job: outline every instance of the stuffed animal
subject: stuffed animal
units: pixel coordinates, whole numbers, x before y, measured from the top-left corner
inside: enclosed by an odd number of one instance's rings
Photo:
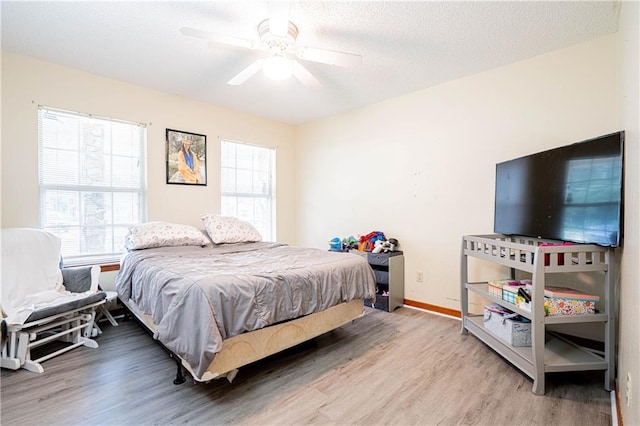
[[[371,251],[374,253],[378,253],[385,252],[383,253],[393,252],[398,242],[395,238],[391,238],[390,239],[385,241],[381,240],[377,240],[375,243],[374,249]]]
[[[374,244],[374,249],[373,247],[372,253],[381,253],[384,249],[384,247],[385,241],[380,240],[376,240]]]
[[[386,239],[383,232],[379,231],[373,231],[368,234],[361,236],[359,241],[360,241],[359,249],[362,251],[371,251],[375,249],[375,245],[376,241],[385,241]]]
[[[329,241],[330,250],[335,251],[340,251],[342,248],[342,241],[339,237],[335,237]]]
[[[345,250],[358,249],[358,240],[352,235],[342,240],[342,249]]]

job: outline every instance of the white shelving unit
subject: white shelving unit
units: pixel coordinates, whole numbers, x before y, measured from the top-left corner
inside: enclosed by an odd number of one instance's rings
[[[584,244],[561,246],[541,246],[541,244],[555,244],[559,241],[491,234],[485,235],[464,236],[461,253],[461,292],[462,334],[469,331],[534,380],[532,392],[539,395],[545,394],[545,373],[590,370],[605,370],[605,390],[614,390],[615,370],[615,310],[612,276],[612,269],[615,265],[613,250],[596,245]],[[599,301],[600,311],[595,314],[545,317],[544,309],[544,288],[547,275],[555,273],[576,273],[590,271],[603,271],[604,300]],[[511,274],[516,270],[532,273],[532,308],[530,312],[522,309],[488,292],[488,282],[468,282],[468,260],[470,256],[511,268]],[[513,347],[483,328],[483,315],[471,315],[468,310],[469,291],[501,305],[531,320],[532,347]],[[592,322],[605,323],[604,357],[582,348],[563,338],[546,332],[546,324],[575,324]]]

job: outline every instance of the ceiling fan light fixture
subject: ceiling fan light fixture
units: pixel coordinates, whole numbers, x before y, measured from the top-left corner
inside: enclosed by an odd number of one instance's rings
[[[263,72],[268,79],[277,80],[285,80],[291,77],[293,69],[292,61],[282,56],[278,55],[274,55],[264,60],[263,67]]]
[[[247,40],[234,37],[223,36],[194,28],[184,27],[180,30],[183,35],[208,40],[213,45],[226,45],[248,49],[268,52],[268,58],[255,60],[226,83],[235,87],[244,83],[262,69],[266,77],[273,80],[285,80],[293,77],[307,87],[314,88],[322,87],[320,83],[296,58],[305,61],[348,67],[354,67],[362,64],[362,56],[351,53],[303,46],[296,46],[298,31],[297,26],[288,20],[290,6],[288,2],[278,2],[274,1],[269,3],[270,17],[260,22],[257,28],[259,39]]]

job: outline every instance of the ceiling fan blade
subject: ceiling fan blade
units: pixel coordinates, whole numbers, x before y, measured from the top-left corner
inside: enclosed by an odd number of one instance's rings
[[[239,85],[245,82],[260,70],[261,71],[264,60],[261,59],[254,62],[243,70],[230,80],[226,84],[233,85]]]
[[[203,39],[208,41],[212,44],[222,44],[254,50],[261,49],[262,47],[258,41],[249,40],[227,36],[222,36],[206,31],[188,27],[183,27],[179,30],[183,35]]]
[[[290,3],[287,1],[270,1],[268,5],[269,9],[269,32],[276,36],[283,37],[287,35],[289,23],[289,17]]]
[[[321,87],[321,83],[301,64],[297,61],[293,61],[293,68],[292,73],[294,77],[306,86],[313,88],[317,88]]]
[[[345,52],[334,51],[308,47],[301,47],[296,50],[296,56],[301,59],[309,61],[345,67],[355,67],[362,64],[362,56]]]

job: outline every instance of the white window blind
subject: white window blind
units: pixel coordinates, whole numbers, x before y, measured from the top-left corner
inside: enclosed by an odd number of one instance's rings
[[[47,108],[40,107],[38,113],[40,212],[40,227],[58,236],[62,241],[62,253],[66,264],[80,263],[88,261],[104,261],[116,259],[124,251],[124,237],[129,225],[144,222],[146,218],[145,144],[146,130],[144,125]]]
[[[275,229],[275,149],[256,146],[223,140],[221,144],[221,214],[240,218],[253,224],[261,234],[264,241],[274,241],[276,236]]]

